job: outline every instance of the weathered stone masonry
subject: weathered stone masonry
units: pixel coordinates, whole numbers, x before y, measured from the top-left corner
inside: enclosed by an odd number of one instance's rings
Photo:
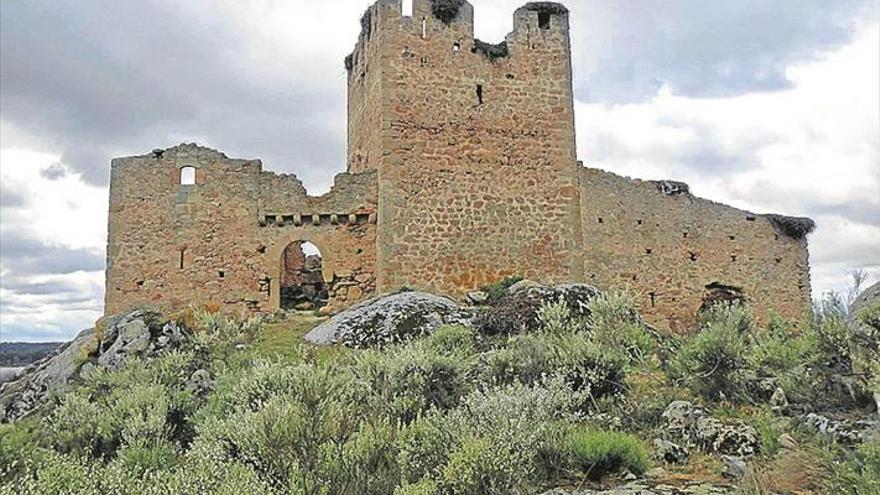
[[[794,320],[810,307],[806,241],[802,235],[790,235],[768,218],[693,197],[682,184],[631,180],[579,165],[576,159],[568,18],[565,8],[544,2],[526,5],[514,13],[514,29],[500,45],[488,45],[473,38],[473,8],[466,1],[455,11],[436,9],[432,0],[414,0],[413,16],[401,16],[401,0],[380,0],[364,14],[360,38],[348,59],[348,172],[338,175],[331,193],[310,197],[296,177],[264,172],[260,161],[229,159],[221,153],[193,145],[183,145],[142,156],[117,159],[112,163],[106,312],[116,312],[141,303],[171,309],[190,304],[215,303],[229,311],[272,311],[279,308],[284,249],[290,244],[309,240],[321,250],[330,309],[339,309],[375,293],[410,287],[456,296],[513,273],[544,282],[583,281],[605,288],[630,288],[650,322],[675,330],[687,329],[712,286],[732,288],[754,304],[761,317],[771,308]],[[195,167],[195,185],[180,184],[181,169]]]

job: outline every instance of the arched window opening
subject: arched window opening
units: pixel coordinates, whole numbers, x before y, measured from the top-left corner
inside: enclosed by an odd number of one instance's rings
[[[180,185],[196,185],[196,171],[195,167],[189,166],[185,166],[180,169]]]
[[[307,241],[294,241],[286,247],[282,255],[281,266],[280,307],[285,310],[300,310],[304,311],[318,309],[325,305],[328,299],[328,295],[322,272],[323,259],[317,246]]]

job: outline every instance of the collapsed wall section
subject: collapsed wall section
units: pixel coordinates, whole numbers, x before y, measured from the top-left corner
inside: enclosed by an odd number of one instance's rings
[[[627,289],[634,294],[641,314],[651,323],[659,327],[681,332],[694,328],[699,310],[716,299],[742,298],[755,309],[758,317],[765,320],[771,310],[792,321],[802,321],[810,308],[810,284],[806,232],[787,229],[772,217],[764,216],[694,197],[685,184],[667,181],[635,181],[599,169],[581,168],[582,225],[584,238],[584,280],[603,289]]]
[[[281,303],[282,264],[272,262],[282,258],[288,245],[305,241],[314,244],[319,250],[323,265],[321,270],[328,295],[328,311],[339,310],[376,293],[377,177],[375,171],[356,174],[343,173],[336,176],[334,186],[327,194],[320,196],[285,197],[283,192],[292,190],[284,186],[288,178],[267,174],[262,177],[264,194],[258,222],[260,238],[268,259],[267,270],[268,284],[263,288],[269,296],[269,307],[278,308]]]
[[[320,247],[331,307],[345,307],[372,293],[375,288],[375,230],[376,174],[339,174],[333,189],[323,196],[310,197],[296,176],[264,172],[258,160],[231,159],[219,152],[192,144],[156,151],[148,155],[115,159],[112,163],[106,280],[105,311],[112,314],[138,306],[150,306],[165,310],[176,310],[189,305],[205,305],[230,312],[270,312],[279,308],[284,249],[290,244],[309,241]]]

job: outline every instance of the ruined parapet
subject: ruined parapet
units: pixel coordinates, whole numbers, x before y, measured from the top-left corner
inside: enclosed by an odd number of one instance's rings
[[[633,293],[643,315],[653,325],[678,331],[686,331],[694,327],[698,312],[716,301],[741,300],[754,307],[760,319],[767,319],[770,309],[795,322],[802,321],[810,307],[810,283],[807,244],[804,235],[813,227],[812,220],[756,214],[694,196],[686,184],[672,180],[654,181],[634,180],[597,169],[581,167],[582,226],[585,280],[603,289],[626,288]]]
[[[375,174],[341,174],[330,193],[310,197],[296,175],[264,172],[260,160],[231,159],[221,152],[193,144],[184,144],[138,156],[114,159],[112,165],[107,257],[105,311],[116,312],[143,305],[171,311],[193,304],[209,304],[227,311],[272,311],[278,307],[283,249],[292,242],[313,240],[323,248],[331,280],[355,272],[367,274],[361,292],[368,295],[375,286],[375,206],[377,199]],[[335,302],[341,306],[357,300],[355,292]]]

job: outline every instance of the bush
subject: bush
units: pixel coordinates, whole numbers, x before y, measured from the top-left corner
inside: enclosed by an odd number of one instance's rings
[[[496,384],[507,384],[519,382],[531,385],[538,383],[549,377],[560,375],[573,393],[588,401],[609,396],[620,396],[625,389],[625,358],[618,352],[598,346],[580,334],[544,335],[533,334],[514,337],[506,348],[489,353],[486,359],[486,382]],[[584,403],[581,407],[587,407],[591,404]]]
[[[880,439],[860,445],[856,451],[851,453],[841,462],[836,463],[832,468],[832,476],[828,483],[828,493],[834,493],[842,495],[874,495],[880,493]]]
[[[590,479],[597,480],[611,473],[627,470],[637,475],[641,475],[647,470],[649,454],[647,449],[640,440],[633,436],[625,433],[609,431],[581,430],[575,430],[568,434],[564,444],[565,451],[569,456],[571,466],[587,475]]]
[[[487,293],[488,297],[488,302],[494,302],[503,298],[507,293],[508,289],[519,281],[523,280],[523,276],[508,276],[492,284],[486,285],[481,287],[480,290]]]
[[[558,457],[552,456],[562,439],[565,424],[559,420],[570,407],[570,394],[562,381],[557,379],[534,387],[517,384],[486,391],[477,391],[465,397],[459,407],[445,414],[435,411],[417,420],[403,430],[398,440],[399,450],[398,458],[404,483],[408,485],[435,487],[439,494],[476,493],[510,493],[512,488],[528,482],[536,482],[543,479],[558,466]]]
[[[743,306],[736,304],[720,304],[712,307],[704,316],[703,329],[697,334],[686,338],[680,349],[671,362],[671,371],[673,376],[682,381],[694,392],[712,400],[740,397],[744,387],[742,371],[745,363],[746,346],[745,341],[753,326],[753,320],[750,312]]]
[[[362,423],[369,411],[350,376],[335,369],[300,365],[286,368],[278,365],[266,365],[264,375],[254,382],[244,378],[247,390],[260,391],[259,407],[253,407],[254,395],[231,407],[226,414],[216,414],[202,419],[193,449],[198,451],[215,452],[223,459],[252,466],[257,473],[275,487],[289,487],[295,493],[317,493],[318,488],[324,486],[332,493],[356,493],[339,490],[346,486],[361,487],[364,477],[360,466],[375,465],[375,459],[361,456],[366,450],[383,456],[379,443],[371,441],[369,426]],[[282,387],[266,395],[264,387],[255,386],[274,374],[284,381]]]
[[[102,407],[87,396],[76,393],[69,393],[62,398],[60,403],[46,420],[46,429],[48,438],[53,448],[61,452],[96,457],[101,457],[115,454],[119,441],[118,434],[114,430],[113,422],[108,410]]]
[[[465,357],[471,356],[476,353],[476,340],[474,332],[468,327],[461,325],[443,325],[425,339],[424,344],[428,350],[441,354],[447,354]]]
[[[601,293],[587,302],[588,315],[587,324],[592,340],[602,347],[623,350],[629,360],[635,362],[642,361],[655,350],[656,344],[643,323],[639,319],[630,296],[626,292]]]
[[[456,406],[461,396],[469,390],[470,384],[466,374],[470,369],[467,359],[454,354],[444,355],[423,345],[417,343],[387,351],[366,351],[356,356],[351,370],[355,378],[370,394],[370,407],[377,411],[382,411],[390,417],[408,423],[421,413],[431,408],[445,410]]]

